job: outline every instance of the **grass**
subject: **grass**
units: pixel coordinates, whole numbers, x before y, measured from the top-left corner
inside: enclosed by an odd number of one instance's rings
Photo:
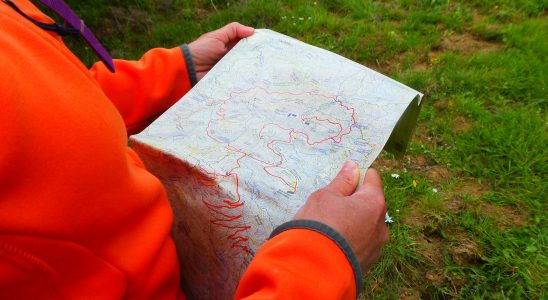
[[[267,27],[340,54],[386,74],[427,94],[415,137],[405,158],[399,161],[384,153],[375,164],[383,173],[388,208],[396,222],[391,227],[391,238],[380,261],[366,278],[363,297],[378,299],[408,298],[442,299],[451,298],[474,299],[542,299],[548,297],[547,210],[548,138],[546,120],[546,92],[548,41],[547,1],[439,1],[435,0],[401,1],[334,0],[303,1],[246,0],[236,1],[128,0],[113,2],[102,0],[79,1],[71,0],[70,3],[94,30],[114,56],[129,59],[137,58],[150,47],[173,47],[232,21],[238,21],[258,28]],[[70,46],[88,66],[96,57],[79,41],[68,41]],[[391,173],[401,174],[399,179],[392,178]]]

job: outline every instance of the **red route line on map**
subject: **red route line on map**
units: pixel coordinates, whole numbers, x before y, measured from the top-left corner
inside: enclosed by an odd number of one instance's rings
[[[299,93],[283,92],[270,92],[265,89],[260,87],[256,87],[243,92],[231,92],[228,98],[222,101],[219,110],[215,113],[224,120],[225,110],[223,106],[232,99],[234,94],[244,94],[254,89],[260,89],[269,94],[291,95],[298,96],[306,94],[330,99],[352,113],[352,123],[348,128],[348,132],[342,133],[343,129],[341,123],[332,121],[326,118],[321,118],[317,116],[306,117],[302,117],[301,120],[311,120],[313,119],[339,126],[339,131],[336,135],[330,136],[315,142],[310,142],[310,136],[304,132],[296,130],[293,128],[285,128],[278,124],[271,123],[263,125],[258,135],[262,138],[262,132],[267,125],[273,125],[289,132],[288,140],[272,140],[266,145],[280,160],[276,163],[268,163],[234,147],[229,145],[225,146],[225,150],[241,154],[241,155],[236,161],[236,165],[226,173],[222,174],[215,172],[211,172],[200,166],[201,169],[208,174],[218,177],[225,178],[233,176],[236,184],[236,201],[232,201],[228,199],[221,200],[226,205],[220,205],[214,204],[205,199],[201,199],[208,209],[215,213],[216,217],[211,222],[212,224],[235,231],[226,238],[232,241],[231,248],[240,248],[246,252],[250,250],[246,245],[242,244],[248,241],[248,237],[242,236],[252,226],[244,225],[231,225],[230,223],[234,222],[242,218],[242,213],[232,215],[230,211],[241,207],[245,204],[241,201],[239,190],[239,179],[238,174],[233,171],[240,167],[240,159],[247,157],[261,163],[265,172],[271,176],[280,180],[295,192],[297,188],[297,183],[291,185],[283,178],[268,171],[267,168],[279,167],[284,161],[284,157],[271,146],[275,143],[284,143],[288,144],[292,142],[294,138],[294,134],[300,134],[306,137],[306,144],[311,145],[322,143],[328,140],[332,140],[336,143],[340,143],[345,135],[351,134],[352,126],[356,124],[355,115],[355,109],[349,107],[336,98],[310,92]],[[210,134],[210,130],[211,120],[207,124],[206,135],[218,143],[225,144],[224,142]],[[231,210],[228,212],[221,211],[222,209]]]

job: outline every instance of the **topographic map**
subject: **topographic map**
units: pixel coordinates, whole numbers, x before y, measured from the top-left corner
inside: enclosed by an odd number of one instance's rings
[[[291,219],[312,192],[328,183],[347,159],[357,162],[363,172],[373,161],[384,147],[398,121],[415,98],[420,100],[420,93],[352,61],[325,50],[311,46],[273,31],[262,29],[237,44],[194,88],[143,132],[132,138],[133,147],[140,155],[151,172],[161,179],[166,188],[175,213],[173,232],[182,266],[182,285],[190,298],[224,299],[231,298],[240,277],[251,259],[275,227]]]

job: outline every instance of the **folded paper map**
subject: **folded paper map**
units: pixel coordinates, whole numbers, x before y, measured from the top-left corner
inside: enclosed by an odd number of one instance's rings
[[[399,155],[404,152],[416,121],[422,94],[398,82],[338,55],[272,31],[262,29],[237,44],[192,90],[141,133],[132,137],[132,146],[142,157],[148,169],[164,182],[175,216],[172,233],[180,258],[183,288],[190,298],[207,299],[228,299],[232,297],[240,277],[255,254],[275,227],[291,219],[312,192],[330,182],[345,161],[352,160],[359,164],[363,174],[385,146]]]

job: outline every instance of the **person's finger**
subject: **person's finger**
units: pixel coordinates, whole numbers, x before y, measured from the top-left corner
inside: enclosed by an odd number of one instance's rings
[[[219,34],[219,38],[226,44],[230,43],[231,41],[251,36],[254,32],[254,28],[247,26],[241,24],[236,22],[231,23],[226,25],[217,31]]]
[[[359,193],[362,192],[366,192],[366,191],[370,193],[383,195],[383,188],[381,178],[379,174],[375,169],[371,168],[369,168],[366,172],[365,174],[363,183],[359,188],[357,192]]]
[[[256,30],[252,27],[247,26],[237,23],[237,29],[236,27],[237,33],[236,37],[240,39],[243,38],[244,38],[251,36],[254,32]]]
[[[358,167],[355,163],[351,161],[347,161],[343,166],[335,178],[324,189],[331,190],[338,194],[343,196],[347,196],[351,195],[355,190],[359,180],[359,172]]]

